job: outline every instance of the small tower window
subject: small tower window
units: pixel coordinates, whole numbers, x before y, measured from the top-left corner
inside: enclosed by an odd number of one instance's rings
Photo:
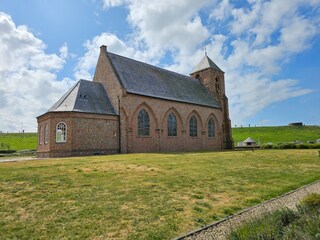
[[[219,80],[217,77],[215,80],[216,82],[215,83],[216,93],[219,95],[221,92]]]

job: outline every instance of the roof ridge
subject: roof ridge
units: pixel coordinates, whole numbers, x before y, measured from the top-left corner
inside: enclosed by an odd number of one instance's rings
[[[111,52],[107,52],[108,54],[110,53],[119,57],[124,58],[128,60],[132,61],[145,65],[150,66],[150,67],[166,71],[172,73],[176,75],[180,75],[191,79],[193,80],[197,80],[196,79],[188,75],[182,74],[183,73],[174,72],[173,70],[169,70],[164,68],[153,65],[149,63],[147,63],[134,59],[127,57]]]
[[[212,97],[198,79],[190,76],[179,73],[146,63],[139,61],[110,52],[107,52],[107,56],[119,81],[123,83],[123,87],[128,93],[132,93],[140,95],[171,100],[210,106],[216,108],[222,107],[217,103],[216,99]]]
[[[214,63],[212,59],[206,55],[201,59],[201,60],[194,68],[192,71],[192,74],[203,70],[211,68],[224,73],[218,66],[216,63]]]
[[[77,112],[90,113],[109,114],[114,115],[116,114],[108,96],[102,83],[92,81],[88,80],[81,79],[76,83],[46,112]]]
[[[58,108],[61,106],[61,105],[66,99],[73,91],[76,87],[78,85],[79,85],[81,80],[84,80],[82,79],[78,80],[63,96],[58,100],[58,104],[56,106],[54,105],[47,111],[49,112],[54,106],[56,110]],[[84,81],[86,81],[85,79]],[[73,107],[74,109],[74,106]]]

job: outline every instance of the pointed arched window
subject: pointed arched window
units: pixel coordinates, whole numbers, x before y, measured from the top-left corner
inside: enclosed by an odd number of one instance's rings
[[[197,120],[195,116],[194,115],[190,118],[189,127],[189,136],[192,137],[197,137],[198,133],[197,135]]]
[[[208,122],[208,137],[215,137],[215,126],[214,121],[211,117]]]
[[[177,136],[177,123],[176,118],[174,114],[175,113],[170,113],[168,117],[168,124],[167,122],[168,129],[168,136]]]
[[[138,117],[138,135],[141,136],[149,136],[149,131],[150,127],[149,122],[149,117],[147,112],[143,109],[139,112]]]
[[[66,142],[67,140],[67,125],[65,123],[61,122],[57,124],[56,129],[56,142],[59,143]]]

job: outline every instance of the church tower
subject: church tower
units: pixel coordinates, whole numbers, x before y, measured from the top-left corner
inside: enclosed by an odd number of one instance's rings
[[[231,122],[229,118],[228,99],[225,92],[225,87],[224,72],[208,57],[206,52],[204,57],[197,65],[194,69],[190,76],[199,80],[202,85],[206,87],[210,95],[219,102],[222,108],[223,114],[222,132],[223,136],[224,146],[225,149],[233,149],[233,142],[231,134]]]

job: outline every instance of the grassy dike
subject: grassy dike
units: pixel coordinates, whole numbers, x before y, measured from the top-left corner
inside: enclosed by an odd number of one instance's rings
[[[234,140],[235,146],[239,142],[244,140],[248,137],[252,138],[258,142],[260,140],[261,143],[266,143],[271,142],[275,143],[288,142],[292,142],[296,140],[301,140],[299,141],[306,142],[312,140],[320,139],[320,126],[304,126],[300,127],[290,126],[278,126],[274,127],[254,127],[232,128],[232,135]]]
[[[10,149],[17,150],[15,151],[24,150],[35,150],[37,146],[37,133],[1,133],[0,136],[0,143],[4,144],[2,147],[0,144],[0,150],[3,149],[8,149],[7,145],[9,145]]]
[[[73,158],[5,163],[0,163],[0,239],[108,239],[169,239],[248,207],[320,179],[320,161],[317,150],[268,150],[236,152],[231,151],[217,152],[160,154],[134,154]]]
[[[320,138],[320,126],[305,126],[301,127],[285,126],[280,126],[276,127],[254,127],[232,128],[232,134],[235,144],[246,139],[248,137],[253,137],[257,142],[260,138],[261,143],[266,143],[271,142],[275,143],[282,142],[291,142],[297,140],[304,142],[311,140],[315,140]],[[9,144],[11,149],[18,150],[16,151],[28,149],[32,150],[36,149],[37,143],[37,133],[2,133],[0,136],[0,143]]]

